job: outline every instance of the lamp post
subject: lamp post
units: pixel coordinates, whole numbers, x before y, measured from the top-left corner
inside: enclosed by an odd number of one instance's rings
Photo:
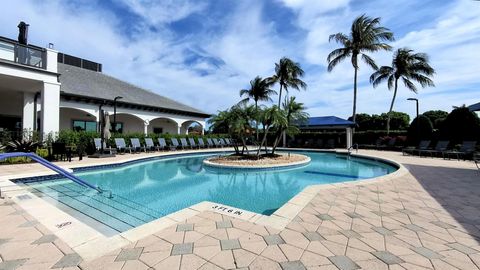
[[[417,131],[416,130],[417,136],[418,138],[416,139],[420,140],[420,136],[419,123],[419,118],[418,120],[419,112],[419,103],[417,98],[408,98],[407,100],[411,101],[415,101],[416,103],[416,117],[417,121],[416,125]]]
[[[416,103],[416,117],[420,116],[419,115],[419,102],[417,98],[408,98],[407,100],[411,101],[415,101]]]
[[[113,118],[114,116],[113,125],[113,132],[116,132],[116,110],[117,100],[124,98],[121,96],[116,96],[114,99],[114,113]]]

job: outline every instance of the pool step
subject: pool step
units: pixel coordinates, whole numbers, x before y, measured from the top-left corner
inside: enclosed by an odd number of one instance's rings
[[[55,201],[60,203],[117,231],[122,232],[153,220],[159,217],[159,214],[147,208],[141,206],[125,198],[114,195],[113,199],[109,199],[102,194],[88,190],[76,184],[71,183],[63,183],[59,185],[52,185],[49,183],[46,185],[32,185],[26,184],[37,191],[37,195],[49,197]],[[61,196],[61,200],[57,199]]]

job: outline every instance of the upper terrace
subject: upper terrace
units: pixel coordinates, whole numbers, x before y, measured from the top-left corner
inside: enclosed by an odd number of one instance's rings
[[[32,45],[25,45],[21,44],[17,41],[7,38],[0,36],[0,59],[23,65],[34,67],[42,69],[46,69],[46,54],[47,54],[46,50],[47,49]]]

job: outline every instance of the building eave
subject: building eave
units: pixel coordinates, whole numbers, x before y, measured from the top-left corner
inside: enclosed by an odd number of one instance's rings
[[[185,111],[159,107],[143,105],[144,104],[138,104],[126,102],[117,101],[117,107],[122,108],[127,108],[146,111],[165,113],[177,115],[190,116],[202,118],[208,118],[212,115],[208,114],[205,114],[194,112]],[[70,101],[86,103],[91,103],[101,105],[106,105],[113,106],[114,102],[111,100],[99,98],[73,94],[69,93],[61,92],[61,98],[67,101]]]

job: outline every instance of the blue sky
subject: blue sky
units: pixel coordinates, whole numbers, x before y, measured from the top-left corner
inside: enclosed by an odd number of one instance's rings
[[[339,0],[331,1],[309,0],[210,0],[73,0],[69,1],[47,0],[2,0],[3,13],[0,19],[0,35],[16,39],[18,21],[23,20],[30,24],[29,43],[44,46],[51,41],[59,51],[103,63],[104,72],[132,83],[211,113],[227,108],[240,99],[238,93],[240,89],[248,87],[249,81],[258,75],[264,77],[272,75],[275,63],[284,55],[300,63],[306,73],[304,80],[308,85],[307,91],[290,92],[306,105],[311,116],[333,115],[347,117],[351,115],[353,70],[348,61],[340,65],[331,74],[326,71],[326,55],[338,45],[328,42],[329,33],[347,32],[353,19],[362,14],[382,18],[382,24],[395,32],[396,41],[390,44],[396,48],[407,46],[415,51],[429,53],[432,66],[436,69],[435,88],[420,89],[417,95],[401,87],[394,109],[415,115],[414,105],[405,98],[416,96],[420,99],[420,110],[441,109],[449,111],[455,106],[479,102],[480,70],[480,2],[471,0],[448,1],[438,0],[386,1],[382,0],[362,1]],[[377,113],[387,112],[392,94],[383,84],[375,89],[367,81],[372,71],[367,66],[361,66],[359,76],[358,112]],[[392,52],[371,54],[379,65],[390,65]]]

